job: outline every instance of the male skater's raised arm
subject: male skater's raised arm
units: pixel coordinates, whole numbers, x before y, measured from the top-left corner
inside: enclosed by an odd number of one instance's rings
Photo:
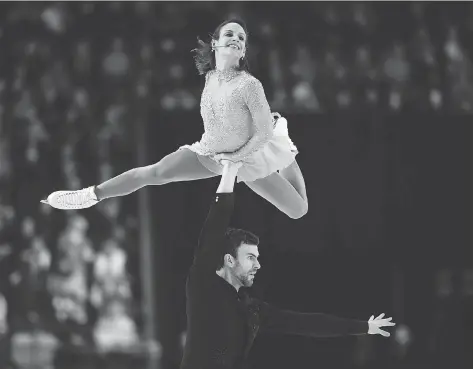
[[[238,170],[241,166],[241,163],[233,163],[229,161],[225,161],[220,183],[211,204],[210,209],[200,235],[197,248],[194,255],[194,268],[209,270],[215,273],[215,266],[221,256],[222,248],[225,238],[225,233],[229,225],[234,208],[234,195],[233,191],[236,177]]]

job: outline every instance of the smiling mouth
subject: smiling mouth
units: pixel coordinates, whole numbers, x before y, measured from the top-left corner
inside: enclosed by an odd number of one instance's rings
[[[232,48],[239,50],[239,47],[237,45],[231,44],[226,46]]]

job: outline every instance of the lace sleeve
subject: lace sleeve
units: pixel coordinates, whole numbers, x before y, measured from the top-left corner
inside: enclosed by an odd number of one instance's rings
[[[265,95],[264,89],[260,81],[253,77],[248,84],[245,89],[245,95],[246,103],[253,118],[257,131],[270,131],[272,127],[271,126],[272,119],[271,116],[271,110]]]
[[[242,147],[231,155],[231,160],[239,161],[250,155],[265,145],[271,138],[273,133],[273,129],[271,111],[265,95],[263,87],[260,81],[255,78],[251,78],[248,84],[244,88],[243,94],[245,102],[250,112],[253,121],[254,133],[251,139]]]

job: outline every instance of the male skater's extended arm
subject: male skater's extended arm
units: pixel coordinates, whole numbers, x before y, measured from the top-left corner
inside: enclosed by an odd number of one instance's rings
[[[380,329],[382,327],[393,326],[396,324],[390,321],[393,318],[384,318],[384,313],[375,318],[373,316],[367,321],[342,318],[331,315],[319,313],[304,313],[281,309],[264,302],[259,303],[262,331],[292,334],[315,337],[329,337],[351,335],[374,334],[379,334],[389,338],[390,333]]]
[[[230,222],[234,207],[234,195],[233,191],[236,177],[238,170],[241,166],[241,163],[233,163],[225,160],[222,176],[220,183],[211,204],[210,209],[203,227],[201,231],[197,248],[194,259],[194,268],[208,269],[215,273],[215,267],[219,257],[221,257],[221,252],[223,245],[225,233]]]

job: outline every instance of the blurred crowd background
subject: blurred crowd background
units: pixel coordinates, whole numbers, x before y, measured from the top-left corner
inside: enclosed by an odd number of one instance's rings
[[[249,56],[252,73],[261,80],[273,111],[309,117],[342,113],[348,116],[362,112],[367,118],[377,114],[473,118],[473,3],[385,2],[190,2],[0,2],[0,369],[18,367],[71,367],[71,351],[82,357],[101,353],[109,365],[119,365],[103,353],[118,352],[145,358],[156,352],[170,357],[166,365],[171,368],[178,355],[165,345],[156,347],[143,340],[142,281],[140,277],[139,208],[136,195],[107,201],[88,212],[57,212],[38,201],[55,189],[78,189],[95,184],[136,166],[137,120],[154,125],[153,135],[166,142],[167,129],[179,131],[184,124],[193,124],[195,133],[201,130],[199,107],[203,78],[197,75],[191,52],[199,35],[204,40],[224,18],[236,15],[246,20],[250,32]],[[452,295],[454,281],[460,279],[462,304],[473,297],[472,259],[461,269],[441,268],[432,275],[433,294],[440,299]],[[392,340],[391,355],[403,357],[415,338],[409,325],[399,324]],[[347,367],[369,367],[374,350],[360,343]],[[437,332],[435,336],[453,334],[460,346],[471,339],[471,326],[465,326],[460,333]],[[188,242],[193,242],[200,223],[193,219],[185,220],[191,224]],[[456,361],[452,368],[462,368],[461,347],[455,349]],[[69,348],[65,363],[61,364],[60,349]],[[176,267],[182,283],[186,263]],[[420,345],[435,350],[435,338]],[[183,112],[195,122],[182,123]],[[443,123],[446,131],[454,124],[446,119]],[[201,222],[206,212],[204,204],[199,214]],[[184,340],[186,328],[176,329]],[[446,322],[440,312],[436,321]],[[129,361],[117,361],[124,368]]]

